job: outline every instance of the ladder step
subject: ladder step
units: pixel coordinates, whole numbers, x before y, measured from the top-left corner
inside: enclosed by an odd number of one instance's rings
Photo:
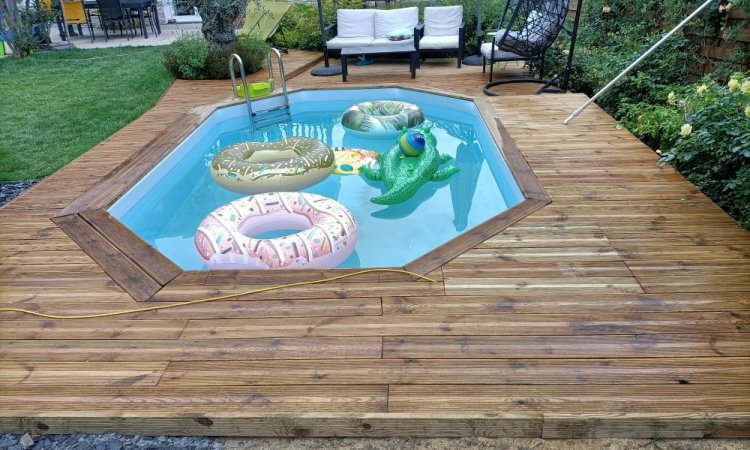
[[[291,116],[288,108],[275,108],[277,109],[267,110],[261,111],[253,114],[254,118],[254,123],[256,127],[261,127],[271,125],[276,123],[285,122],[291,120]]]
[[[280,112],[275,112],[259,114],[254,114],[254,119],[257,120],[267,120],[275,118],[284,117],[288,117],[290,114],[286,111],[278,111]]]
[[[288,106],[284,105],[282,105],[258,111],[253,111],[253,116],[256,116],[263,115],[276,112],[287,113],[288,113]]]

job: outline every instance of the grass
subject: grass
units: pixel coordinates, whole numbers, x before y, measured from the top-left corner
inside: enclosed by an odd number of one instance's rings
[[[163,47],[130,47],[86,50],[72,50],[37,53],[25,59],[6,58],[0,59],[0,181],[12,181],[41,178],[50,174],[105,139],[152,107],[171,84],[173,78],[163,66]]]

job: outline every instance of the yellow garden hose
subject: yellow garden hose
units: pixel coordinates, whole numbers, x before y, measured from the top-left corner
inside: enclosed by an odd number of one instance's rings
[[[326,283],[358,275],[377,272],[400,273],[410,275],[431,282],[435,282],[434,279],[405,270],[399,269],[376,268],[363,270],[323,279],[308,281],[284,284],[237,293],[176,303],[105,313],[81,315],[66,315],[50,314],[17,308],[0,308],[0,313],[7,312],[13,312],[51,319],[85,319],[111,317],[181,307],[210,302],[220,301],[242,296],[251,295],[293,287]]]

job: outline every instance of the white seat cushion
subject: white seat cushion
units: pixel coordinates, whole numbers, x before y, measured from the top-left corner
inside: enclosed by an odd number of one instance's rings
[[[375,10],[369,9],[337,9],[337,36],[344,38],[361,37],[365,36],[374,37],[375,29],[374,22]]]
[[[459,29],[463,20],[463,8],[460,4],[456,6],[434,7],[424,7],[424,36],[449,36],[458,35]]]
[[[502,39],[505,33],[506,29],[499,29],[494,36],[493,39],[496,45],[501,39]],[[506,38],[517,39],[518,37],[518,32],[514,31],[509,31]]]
[[[505,37],[504,44],[500,46],[501,47],[506,47],[516,45],[522,38],[519,37],[519,32],[515,31],[508,31],[507,36],[504,36],[505,33],[505,29],[499,29],[493,39],[494,43],[496,47],[495,48],[499,47],[498,45],[503,38]]]
[[[386,45],[391,46],[396,45],[407,46],[414,43],[413,37],[405,40],[393,41],[387,38],[377,38],[372,41],[370,45]]]
[[[371,37],[357,37],[343,38],[338,36],[333,39],[329,40],[326,44],[327,48],[337,50],[348,47],[358,47],[370,45],[372,44],[374,39]]]
[[[497,46],[495,46],[491,43],[483,43],[480,49],[481,53],[485,58],[490,59],[493,55],[491,55],[492,49],[494,47],[494,60],[522,60],[527,58],[521,56],[514,53],[499,50]]]
[[[403,8],[391,10],[374,10],[375,14],[374,25],[375,28],[374,33],[374,38],[387,38],[387,34],[391,31],[404,28],[411,29],[417,26],[419,12],[418,7]]]
[[[459,37],[456,35],[452,36],[425,36],[420,39],[419,44],[420,49],[457,49],[459,45]]]

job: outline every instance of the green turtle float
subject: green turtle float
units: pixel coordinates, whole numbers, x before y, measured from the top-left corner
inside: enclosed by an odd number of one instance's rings
[[[387,152],[379,155],[377,169],[366,166],[359,167],[360,173],[366,178],[373,181],[382,181],[388,189],[384,194],[371,198],[372,203],[383,205],[391,205],[404,202],[414,195],[422,185],[430,181],[437,182],[447,180],[460,170],[454,166],[439,167],[443,164],[451,160],[451,156],[439,153],[437,149],[437,141],[428,126],[420,130],[407,132],[405,128],[398,143]]]

